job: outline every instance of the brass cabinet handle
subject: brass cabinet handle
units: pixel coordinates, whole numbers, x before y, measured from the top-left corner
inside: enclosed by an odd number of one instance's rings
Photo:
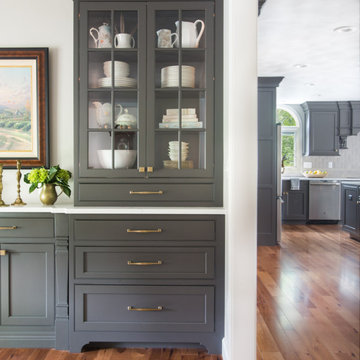
[[[160,228],[156,229],[138,229],[140,230],[134,229],[127,229],[127,233],[161,233],[162,231],[162,229]]]
[[[6,256],[7,255],[7,251],[5,250],[0,250],[0,256]]]
[[[139,167],[139,171],[140,173],[144,173],[145,171],[145,167]]]
[[[164,263],[160,260],[159,260],[155,262],[137,262],[130,260],[128,262],[127,260],[127,265],[142,266],[158,265],[162,265]]]
[[[156,191],[134,191],[130,190],[129,193],[131,195],[162,195],[163,193],[163,191],[162,190]]]
[[[17,226],[0,226],[0,230],[12,230],[17,229]]]
[[[131,306],[129,306],[127,307],[128,311],[162,311],[163,309],[163,307],[162,306],[158,306],[155,308],[138,308]]]

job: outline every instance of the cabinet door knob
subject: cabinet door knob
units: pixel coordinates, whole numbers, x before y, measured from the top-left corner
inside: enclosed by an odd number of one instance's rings
[[[353,195],[349,194],[351,195],[348,195],[348,200],[352,201],[353,199]]]
[[[144,173],[145,171],[145,167],[139,167],[139,171],[140,173]]]
[[[5,250],[0,250],[0,256],[6,256],[7,255],[7,251]]]
[[[149,167],[147,167],[147,172],[149,173],[153,173],[153,167],[151,166]]]
[[[162,311],[163,309],[163,307],[162,306],[158,306],[155,308],[138,308],[131,306],[129,306],[127,307],[128,311]]]

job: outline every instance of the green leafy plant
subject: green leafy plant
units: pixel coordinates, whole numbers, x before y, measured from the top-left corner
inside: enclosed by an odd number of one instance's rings
[[[40,188],[45,184],[53,184],[60,187],[62,191],[59,195],[63,192],[69,197],[71,196],[71,190],[68,182],[72,175],[70,171],[62,169],[58,165],[50,167],[50,169],[45,169],[44,167],[31,169],[31,172],[24,175],[24,179],[25,183],[31,184],[29,189],[29,193],[32,193],[35,189]]]

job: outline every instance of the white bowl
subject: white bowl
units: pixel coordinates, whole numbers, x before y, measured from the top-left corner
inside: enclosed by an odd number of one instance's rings
[[[135,150],[114,150],[115,157],[114,160],[114,168],[121,169],[130,168],[133,166],[136,159],[137,151]],[[112,169],[112,151],[108,149],[103,150],[97,150],[98,157],[101,167],[105,169]]]

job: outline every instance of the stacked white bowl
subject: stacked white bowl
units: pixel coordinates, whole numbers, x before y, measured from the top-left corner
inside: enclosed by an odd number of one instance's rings
[[[136,80],[129,77],[130,71],[130,67],[128,63],[121,61],[114,61],[114,74],[115,72],[114,81],[114,87],[136,87]],[[112,61],[105,61],[103,67],[104,73],[106,77],[98,79],[99,87],[110,87],[112,84]]]
[[[179,65],[174,65],[172,66],[168,66],[161,69],[161,88],[168,87],[179,87],[179,71],[180,69]],[[195,66],[181,65],[181,86],[186,87],[195,88]]]
[[[179,141],[170,141],[169,144],[168,152],[169,158],[173,161],[178,161],[179,149]],[[181,142],[181,161],[185,161],[187,159],[189,151],[189,144],[185,142]]]

